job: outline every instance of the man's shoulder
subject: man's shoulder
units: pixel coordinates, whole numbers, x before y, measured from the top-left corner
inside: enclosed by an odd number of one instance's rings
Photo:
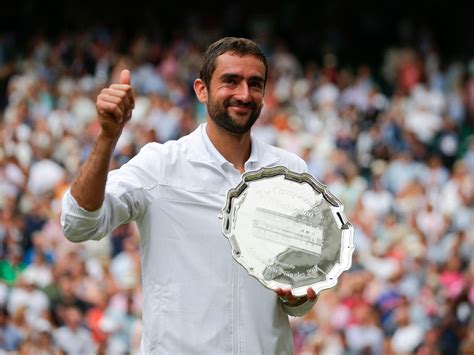
[[[147,143],[141,147],[138,154],[153,154],[157,153],[164,154],[171,154],[180,152],[185,150],[188,144],[189,136],[184,136],[176,140],[170,140],[162,143],[160,142],[151,142]]]
[[[190,148],[189,136],[184,136],[177,140],[172,140],[161,143],[159,142],[150,142],[142,146],[138,152],[128,163],[124,165],[125,169],[138,171],[142,174],[146,174],[154,177],[149,181],[158,179],[158,178],[162,180],[164,175],[169,175],[175,169],[181,170],[186,168],[185,165],[188,159]]]
[[[277,146],[271,145],[267,143],[263,142],[262,144],[266,147],[265,148],[273,154],[284,159],[296,160],[300,160],[301,159],[297,154]]]
[[[257,140],[260,147],[264,153],[264,156],[271,156],[275,158],[275,164],[284,166],[292,170],[300,172],[306,171],[307,169],[305,161],[298,155],[295,153],[274,145],[268,143],[260,140]]]

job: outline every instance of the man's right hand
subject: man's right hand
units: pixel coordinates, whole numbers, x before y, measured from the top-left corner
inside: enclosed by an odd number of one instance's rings
[[[130,120],[134,106],[134,98],[132,89],[130,83],[130,74],[129,70],[121,70],[119,83],[110,85],[110,87],[102,90],[97,98],[96,107],[101,128],[99,135],[94,145],[93,149],[80,169],[79,174],[73,182],[71,188],[71,194],[75,199],[79,206],[88,211],[96,211],[102,206],[105,195],[105,189],[107,177],[110,165],[110,161],[116,144],[126,123]]]
[[[110,138],[114,138],[115,139],[119,137],[125,124],[130,120],[134,106],[134,97],[131,85],[130,84],[131,75],[129,70],[125,69],[120,74],[119,83],[113,84],[101,91],[97,98],[96,107],[101,128],[101,133]]]

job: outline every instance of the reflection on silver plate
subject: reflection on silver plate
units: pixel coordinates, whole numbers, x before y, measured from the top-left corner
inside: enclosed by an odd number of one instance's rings
[[[312,287],[317,292],[334,286],[341,273],[351,267],[353,248],[353,226],[347,221],[341,202],[327,190],[326,186],[307,173],[299,174],[279,166],[271,168],[263,168],[257,171],[244,173],[240,184],[228,191],[226,203],[223,209],[223,218],[222,231],[229,241],[232,248],[232,255],[250,274],[255,277],[266,287],[271,289],[282,288],[290,288],[295,296],[305,295],[308,287]]]

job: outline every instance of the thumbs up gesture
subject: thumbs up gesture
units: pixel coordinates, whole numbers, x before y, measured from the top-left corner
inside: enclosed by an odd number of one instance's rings
[[[134,106],[134,97],[131,85],[131,75],[129,70],[125,69],[120,74],[119,83],[115,83],[106,88],[105,87],[97,97],[96,108],[102,131],[102,133],[110,137],[115,138],[119,137],[126,123],[131,119]]]

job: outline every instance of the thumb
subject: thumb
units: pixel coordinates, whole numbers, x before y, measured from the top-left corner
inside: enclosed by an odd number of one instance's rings
[[[120,84],[125,84],[130,85],[130,81],[131,77],[130,71],[127,69],[125,69],[121,71],[119,81]]]

